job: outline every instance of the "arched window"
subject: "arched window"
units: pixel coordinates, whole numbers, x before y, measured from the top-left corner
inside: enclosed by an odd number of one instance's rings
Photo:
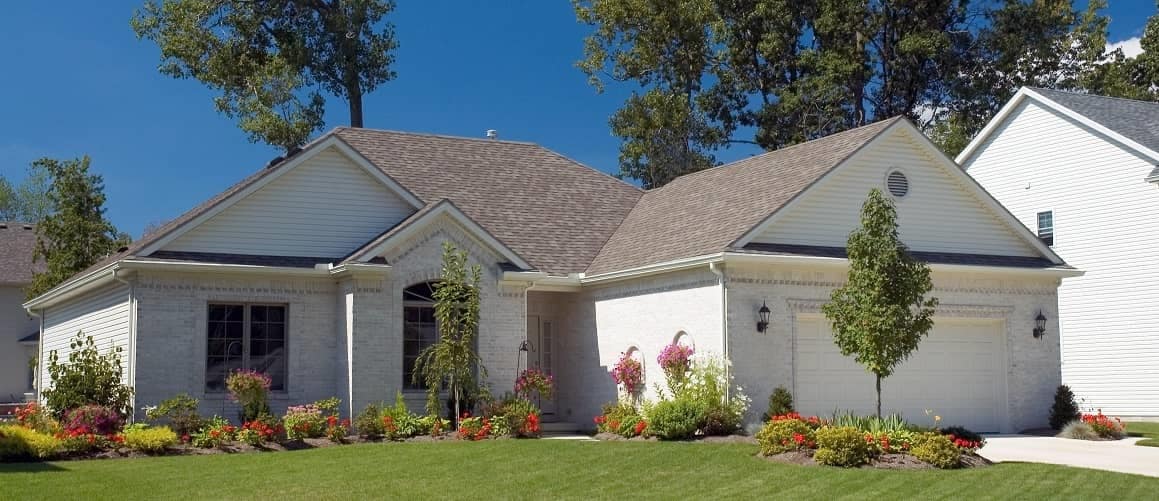
[[[695,349],[695,344],[691,336],[685,331],[682,330],[677,332],[673,339],[671,344],[674,345],[687,346]]]
[[[402,388],[409,390],[423,390],[427,387],[421,381],[417,383],[413,379],[415,367],[415,362],[424,349],[438,341],[438,332],[434,306],[434,287],[436,283],[432,281],[413,285],[405,289],[403,293],[403,317],[404,321],[403,342],[403,375]]]

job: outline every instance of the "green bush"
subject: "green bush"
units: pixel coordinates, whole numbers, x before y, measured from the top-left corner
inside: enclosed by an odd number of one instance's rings
[[[1097,432],[1088,424],[1080,420],[1076,420],[1070,422],[1065,425],[1057,436],[1063,438],[1082,440],[1097,440],[1100,438]]]
[[[493,425],[492,436],[501,436],[510,434],[522,437],[538,437],[540,433],[539,424],[540,411],[532,402],[524,398],[511,396],[500,403],[499,407],[491,417],[491,421]]]
[[[51,435],[20,426],[12,425],[0,425],[0,461],[17,461],[50,459],[56,456],[63,449],[63,441]]]
[[[156,406],[147,410],[146,415],[147,419],[158,424],[165,424],[179,436],[191,435],[202,427],[203,421],[198,412],[199,400],[187,394],[183,393],[163,401]]]
[[[132,450],[148,453],[156,453],[165,451],[166,449],[175,445],[178,441],[178,435],[171,429],[167,427],[129,427],[123,432],[124,444]]]
[[[832,466],[851,467],[859,466],[868,462],[871,456],[871,444],[866,441],[865,432],[850,426],[826,426],[817,430],[815,434],[818,448],[813,458],[819,463]]]
[[[939,433],[925,433],[918,436],[910,452],[914,456],[920,460],[942,469],[948,469],[960,466],[961,451],[948,437]]]
[[[51,351],[49,355],[48,371],[51,383],[41,392],[47,406],[56,419],[62,419],[68,411],[86,405],[98,405],[112,409],[123,417],[130,415],[132,388],[122,383],[121,347],[116,347],[104,355],[96,347],[93,338],[79,331],[71,343],[67,362],[60,362],[57,350]]]
[[[355,417],[354,426],[359,436],[368,439],[377,439],[383,437],[385,432],[382,417],[382,412],[380,406],[376,404],[368,404],[364,410]]]
[[[423,433],[418,416],[411,413],[401,392],[396,392],[396,399],[393,406],[383,408],[381,419],[384,426],[384,437],[389,440],[395,440],[413,437]]]
[[[756,439],[760,447],[761,455],[772,455],[795,450],[810,448],[815,444],[815,437],[814,430],[804,421],[797,419],[783,419],[767,423],[756,435]]]
[[[705,407],[696,401],[681,398],[674,400],[665,400],[657,403],[647,411],[648,430],[650,434],[665,440],[678,440],[692,438],[700,426]]]
[[[700,432],[706,436],[726,436],[737,432],[741,426],[742,415],[736,413],[733,409],[721,404],[707,406],[707,410],[703,412],[699,425]]]
[[[769,421],[774,417],[795,412],[792,395],[784,386],[778,386],[769,397],[768,408],[762,418],[763,421]]]
[[[1064,426],[1081,418],[1081,413],[1077,404],[1073,393],[1068,385],[1061,385],[1057,388],[1052,407],[1050,412],[1049,423],[1052,429],[1057,430],[1062,430]]]
[[[637,431],[642,426],[646,428],[645,419],[634,406],[619,402],[613,402],[604,405],[602,415],[596,417],[595,421],[599,432],[617,434],[629,438],[641,434]]]

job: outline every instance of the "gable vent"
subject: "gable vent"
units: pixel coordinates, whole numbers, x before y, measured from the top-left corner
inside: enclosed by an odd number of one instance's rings
[[[900,171],[893,171],[888,174],[886,181],[886,185],[889,192],[895,197],[900,198],[907,195],[909,188],[908,178]]]

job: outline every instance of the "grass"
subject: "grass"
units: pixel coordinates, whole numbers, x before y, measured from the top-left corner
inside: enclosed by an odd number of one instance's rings
[[[293,452],[81,461],[35,464],[0,464],[0,497],[7,499],[269,499],[400,498],[404,499],[459,498],[670,498],[915,499],[999,498],[1008,499],[1076,498],[1139,499],[1152,496],[1159,488],[1159,478],[1037,464],[1005,464],[967,470],[925,471],[849,470],[776,464],[755,457],[756,445],[725,444],[505,440],[481,442],[367,444]]]
[[[1126,422],[1128,435],[1135,437],[1146,437],[1138,442],[1135,444],[1142,446],[1159,447],[1159,422]]]

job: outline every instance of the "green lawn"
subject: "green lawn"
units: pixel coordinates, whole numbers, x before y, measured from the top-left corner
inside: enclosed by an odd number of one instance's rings
[[[1139,436],[1147,438],[1136,443],[1136,445],[1159,447],[1159,422],[1127,422],[1127,431],[1129,436]]]
[[[182,498],[277,499],[389,498],[393,499],[464,498],[671,498],[924,499],[999,498],[1143,499],[1159,492],[1159,478],[1032,464],[1008,464],[970,470],[923,471],[848,470],[775,464],[755,457],[755,445],[721,444],[505,440],[482,442],[371,444],[281,453],[173,457],[0,465],[0,499],[139,499]]]

